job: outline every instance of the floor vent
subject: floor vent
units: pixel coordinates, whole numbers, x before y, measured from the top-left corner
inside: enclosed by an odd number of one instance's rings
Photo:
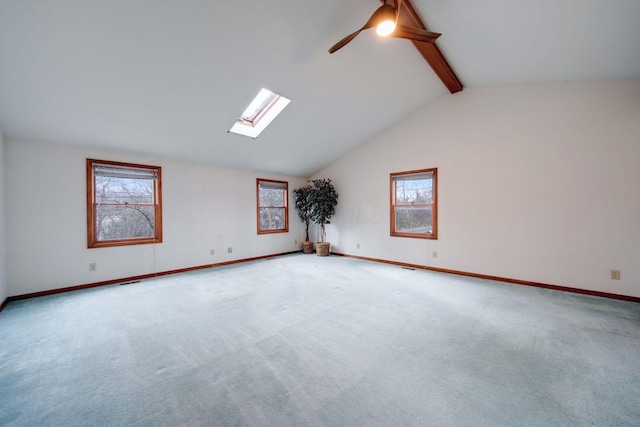
[[[121,283],[118,285],[124,286],[122,285],[127,285],[131,284],[140,283],[139,279],[138,281],[133,281]]]
[[[415,268],[407,267],[401,267],[402,269],[411,270],[415,270]]]

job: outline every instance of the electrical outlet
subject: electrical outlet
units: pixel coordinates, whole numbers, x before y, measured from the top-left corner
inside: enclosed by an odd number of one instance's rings
[[[215,250],[213,249],[210,250],[210,255],[215,255]]]
[[[227,249],[228,253],[232,253],[232,247],[228,247]]]
[[[432,258],[438,258],[438,254],[437,251],[433,251],[432,254]]]
[[[298,240],[296,239],[294,242],[295,246],[296,245],[298,244]]]
[[[92,272],[97,270],[97,264],[95,263],[89,263],[89,271]]]
[[[621,275],[620,270],[611,270],[610,273],[610,278],[613,280],[620,280],[621,278],[620,273]]]
[[[357,246],[357,249],[360,249],[360,245],[358,242],[356,246]]]

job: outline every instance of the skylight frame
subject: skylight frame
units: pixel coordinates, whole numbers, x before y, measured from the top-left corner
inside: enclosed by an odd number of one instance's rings
[[[234,133],[250,137],[254,139],[258,137],[263,130],[274,120],[291,101],[284,97],[262,87],[258,94],[244,111],[228,132]]]

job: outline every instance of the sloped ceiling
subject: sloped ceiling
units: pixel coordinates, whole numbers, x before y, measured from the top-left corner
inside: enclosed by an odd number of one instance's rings
[[[347,34],[360,27],[380,4],[379,0],[290,0],[221,2],[212,0],[0,0],[0,127],[7,138],[123,150],[200,163],[307,177],[439,97],[451,95],[408,40],[379,39],[372,31],[365,32],[340,51],[329,56],[327,49]],[[437,44],[465,87],[532,82],[548,82],[587,79],[640,77],[640,0],[539,0],[532,2],[501,0],[411,0],[429,29],[443,34]],[[283,113],[255,140],[226,132],[262,86],[293,100]]]

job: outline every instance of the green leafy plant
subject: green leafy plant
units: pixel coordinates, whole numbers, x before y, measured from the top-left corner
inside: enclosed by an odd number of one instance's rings
[[[305,223],[305,228],[306,234],[305,241],[309,241],[309,227],[311,219],[312,208],[311,197],[311,193],[314,188],[310,185],[306,185],[306,186],[293,190],[295,202],[295,207],[297,211],[299,217],[301,221]]]
[[[310,215],[310,220],[321,226],[321,242],[325,242],[326,237],[325,224],[330,224],[329,220],[335,213],[335,208],[338,203],[338,194],[332,184],[330,179],[318,179],[310,181],[311,185],[311,190],[308,197],[311,206]]]

